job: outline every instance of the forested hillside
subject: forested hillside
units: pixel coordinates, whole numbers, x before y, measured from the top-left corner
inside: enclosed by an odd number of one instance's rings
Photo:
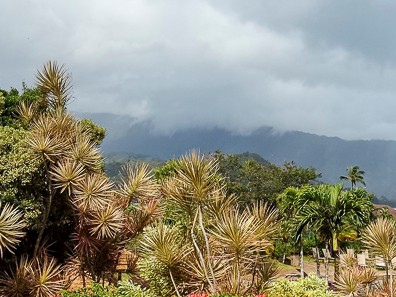
[[[328,137],[299,132],[276,133],[271,127],[264,127],[248,135],[237,135],[221,129],[193,129],[176,132],[170,135],[157,135],[152,132],[152,126],[150,122],[137,123],[131,117],[108,114],[76,114],[81,117],[88,117],[107,129],[107,134],[102,146],[104,153],[123,152],[141,154],[164,160],[179,156],[194,148],[198,149],[202,152],[213,152],[217,150],[227,153],[255,152],[265,159],[276,164],[280,165],[287,161],[293,161],[300,166],[316,168],[318,172],[322,173],[322,181],[333,182],[339,181],[339,176],[345,174],[346,168],[352,165],[358,165],[366,172],[365,177],[367,189],[379,196],[385,196],[391,199],[396,196],[396,185],[393,180],[396,173],[396,141],[370,140],[349,141],[334,137]]]

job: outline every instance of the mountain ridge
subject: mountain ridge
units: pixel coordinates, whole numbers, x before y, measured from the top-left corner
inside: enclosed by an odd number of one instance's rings
[[[312,167],[322,174],[322,181],[331,183],[340,182],[339,176],[344,175],[347,167],[357,165],[366,172],[365,177],[367,189],[377,195],[392,198],[396,197],[396,186],[393,182],[393,176],[396,176],[396,141],[390,140],[345,140],[335,136],[330,137],[297,131],[287,131],[279,134],[273,127],[262,127],[247,135],[239,135],[220,128],[199,128],[177,131],[170,135],[157,135],[152,132],[153,124],[149,121],[139,122],[128,116],[122,116],[109,114],[74,113],[78,118],[89,118],[107,129],[107,135],[101,146],[104,153],[119,152],[125,152],[144,155],[163,160],[179,157],[192,149],[198,149],[204,153],[219,150],[225,153],[233,154],[242,153],[247,151],[259,154],[264,159],[279,165],[292,160],[299,166]]]

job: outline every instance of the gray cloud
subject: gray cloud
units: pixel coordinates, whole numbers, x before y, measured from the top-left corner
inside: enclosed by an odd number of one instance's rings
[[[193,1],[158,0],[154,1],[134,0],[97,1],[0,0],[0,30],[3,41],[0,50],[0,88],[19,87],[22,81],[33,84],[35,71],[47,60],[53,59],[66,64],[73,74],[75,99],[69,108],[80,111],[109,112],[131,115],[139,121],[152,120],[154,132],[167,133],[196,126],[207,127],[217,126],[239,133],[248,133],[263,125],[275,126],[279,131],[298,130],[351,139],[396,139],[395,96],[396,92],[395,37],[396,19],[391,16],[396,6],[392,1],[373,2],[369,1],[322,1],[304,0],[296,2],[280,0],[250,1],[249,5],[238,0]]]

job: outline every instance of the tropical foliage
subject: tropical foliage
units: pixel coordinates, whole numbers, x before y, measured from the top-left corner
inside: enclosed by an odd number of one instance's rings
[[[105,174],[100,145],[105,135],[105,130],[89,120],[77,120],[67,109],[72,90],[71,77],[66,68],[54,62],[48,62],[36,76],[36,88],[30,89],[24,85],[21,95],[17,90],[0,91],[0,269],[0,296],[105,296],[268,296],[335,296],[323,281],[312,276],[297,282],[272,279],[279,273],[274,254],[276,241],[289,246],[290,251],[300,247],[303,253],[304,244],[328,246],[334,257],[339,289],[349,294],[372,292],[369,283],[375,279],[370,270],[361,270],[352,265],[339,272],[337,260],[341,243],[361,238],[364,245],[383,257],[388,266],[396,255],[395,224],[392,219],[381,218],[372,223],[372,195],[362,188],[356,188],[356,183],[364,184],[363,172],[356,166],[349,168],[346,178],[352,182],[351,190],[345,190],[342,185],[317,184],[318,173],[314,169],[298,167],[291,161],[279,166],[267,162],[255,154],[227,155],[217,152],[207,155],[192,151],[153,170],[146,164],[126,163],[117,179],[112,180]],[[72,284],[83,286],[76,290],[64,290]],[[393,288],[384,286],[383,291]]]
[[[351,183],[351,189],[354,189],[358,183],[359,183],[365,186],[366,184],[364,181],[364,176],[365,172],[362,170],[360,170],[359,166],[351,166],[346,169],[347,173],[347,175],[345,176],[340,176],[340,179],[343,180],[349,180]]]

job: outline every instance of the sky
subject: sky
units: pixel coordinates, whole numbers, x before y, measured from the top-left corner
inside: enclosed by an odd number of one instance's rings
[[[278,132],[296,130],[347,139],[396,139],[396,1],[386,0],[301,0],[297,1],[283,0],[193,0],[8,0],[0,0],[0,89],[21,88],[22,82],[34,87],[36,73],[49,59],[64,64],[73,77],[73,100],[68,109],[83,112],[106,112],[129,115],[137,121],[152,121],[153,133],[166,134],[194,127],[218,127],[240,134],[248,134],[261,126],[273,126]]]

